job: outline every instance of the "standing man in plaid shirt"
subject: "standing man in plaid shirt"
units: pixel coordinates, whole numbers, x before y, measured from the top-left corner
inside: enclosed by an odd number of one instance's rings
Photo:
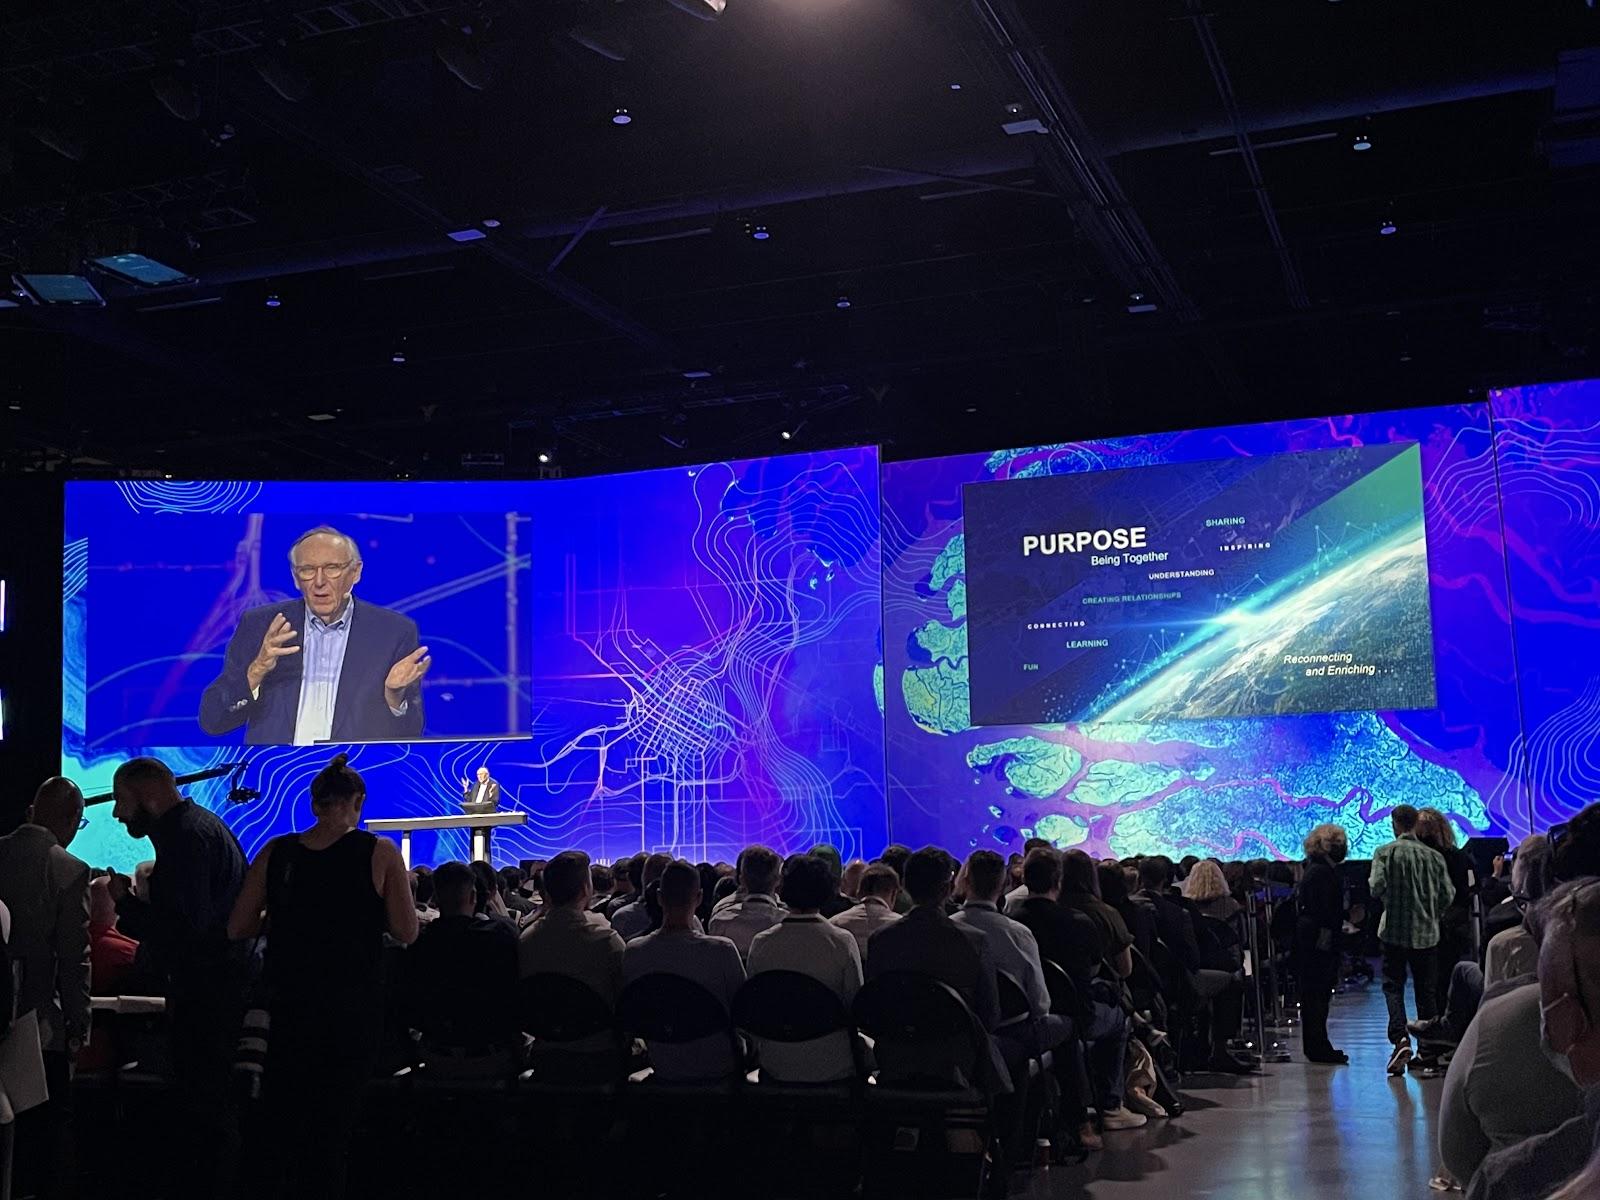
[[[1434,1016],[1439,1012],[1435,961],[1440,935],[1440,916],[1455,896],[1444,857],[1415,838],[1419,810],[1404,803],[1393,808],[1391,819],[1395,839],[1374,852],[1370,877],[1370,893],[1384,904],[1378,932],[1383,950],[1383,990],[1388,1011],[1388,1037],[1394,1047],[1387,1069],[1389,1075],[1402,1075],[1412,1055],[1405,1004],[1405,984],[1408,967],[1413,983],[1419,1020]]]

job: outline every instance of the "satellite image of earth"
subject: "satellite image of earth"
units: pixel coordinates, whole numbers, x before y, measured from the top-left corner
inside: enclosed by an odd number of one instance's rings
[[[1426,546],[1420,522],[1310,580],[1290,582],[1286,595],[1262,605],[1246,603],[1226,612],[1157,665],[1151,676],[1103,713],[1106,721],[1153,721],[1268,712],[1286,714],[1363,709],[1395,710],[1433,707],[1435,692]],[[1349,667],[1369,669],[1369,673],[1339,674],[1343,663],[1286,663],[1284,658],[1329,655],[1349,655]]]

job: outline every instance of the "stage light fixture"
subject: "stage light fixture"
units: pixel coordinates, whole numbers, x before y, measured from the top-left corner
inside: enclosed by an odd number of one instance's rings
[[[501,225],[501,221],[494,218],[486,218],[481,221],[481,224],[484,228],[491,229],[499,228]]]
[[[319,413],[308,414],[307,419],[311,421],[322,422],[328,422],[337,419],[333,413],[323,412]]]
[[[458,243],[465,243],[484,239],[488,236],[483,230],[476,228],[468,228],[449,232],[446,235],[449,239]]]
[[[1385,217],[1380,224],[1378,232],[1382,236],[1390,236],[1397,233],[1398,227],[1392,217]]]
[[[962,90],[962,84],[959,82],[951,82],[948,86],[950,91],[958,92]]]
[[[837,309],[845,310],[852,307],[852,303],[848,295],[840,294],[836,300],[835,305]]]
[[[631,124],[633,119],[629,110],[625,107],[617,107],[610,119],[612,124],[619,126],[626,126]]]
[[[398,365],[404,365],[407,361],[405,340],[403,337],[391,353],[390,358],[391,363]]]
[[[1158,311],[1158,305],[1152,300],[1147,297],[1145,293],[1137,291],[1130,293],[1126,311],[1130,314],[1144,314]]]
[[[780,438],[785,441],[793,440],[793,432],[787,429],[780,432]]]
[[[709,21],[717,19],[726,9],[726,0],[667,0],[673,7],[700,20]]]
[[[756,241],[765,241],[770,239],[771,235],[770,231],[765,224],[754,224],[750,230],[750,237]]]
[[[269,293],[266,297],[264,303],[266,308],[273,309],[281,307],[281,299],[277,293]]]
[[[542,451],[536,455],[537,460],[541,465],[548,464],[551,460],[551,456],[548,452]]]
[[[712,371],[701,369],[693,369],[682,372],[682,376],[685,380],[696,381],[712,378]]]
[[[1373,142],[1369,134],[1364,131],[1355,134],[1351,144],[1352,151],[1361,152],[1369,151],[1373,146]]]

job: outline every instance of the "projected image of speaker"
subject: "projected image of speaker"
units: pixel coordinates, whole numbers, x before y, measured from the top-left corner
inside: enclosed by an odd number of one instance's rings
[[[86,669],[85,730],[89,747],[110,749],[214,742],[301,746],[446,738],[521,738],[529,734],[528,633],[521,611],[528,558],[519,547],[528,518],[513,510],[495,513],[420,510],[416,501],[440,499],[423,484],[406,493],[389,484],[285,485],[284,492],[305,511],[250,512],[249,492],[262,486],[149,481],[136,484],[77,483],[69,487],[69,520],[87,532],[85,609],[91,617],[78,632]],[[213,511],[232,503],[248,511]]]

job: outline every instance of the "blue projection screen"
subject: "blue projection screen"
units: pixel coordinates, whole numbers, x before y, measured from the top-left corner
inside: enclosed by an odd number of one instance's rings
[[[1135,722],[1228,718],[1367,709],[1428,709],[1436,703],[1419,446],[1392,444],[1047,476],[966,485],[963,489],[972,724]]]
[[[1479,404],[1179,432],[887,463],[868,447],[585,479],[506,483],[68,483],[65,501],[63,768],[91,795],[108,791],[115,766],[135,753],[155,753],[181,774],[239,761],[261,800],[229,806],[227,778],[194,785],[189,794],[223,814],[248,851],[309,821],[306,785],[336,747],[251,742],[248,726],[208,736],[197,715],[244,612],[298,601],[287,545],[312,524],[332,524],[360,541],[364,564],[353,595],[412,623],[435,661],[419,690],[421,735],[348,746],[369,784],[369,818],[453,812],[466,774],[487,765],[528,824],[495,837],[498,863],[578,847],[607,859],[647,849],[726,860],[755,840],[789,853],[828,840],[850,855],[875,855],[887,841],[1015,850],[1029,834],[1100,853],[1293,857],[1314,824],[1339,821],[1361,857],[1387,837],[1387,812],[1399,802],[1443,808],[1463,834],[1540,830],[1594,799],[1600,749],[1600,619],[1594,612],[1595,528],[1600,507],[1600,381],[1503,390]],[[1116,596],[1185,590],[1147,576],[1191,558],[1212,592],[1111,606],[1097,637],[1117,642],[1116,669],[1079,669],[1066,646],[1043,653],[1025,626],[1091,618],[1062,612],[1087,586],[1080,575],[1015,570],[1024,536],[1088,532],[1090,556],[1096,530],[1140,527],[1168,561],[1089,565],[1088,572],[1122,572]],[[1373,664],[1374,672],[1303,677],[1292,703],[1264,676],[1206,694],[1178,678],[1262,613],[1269,632],[1312,629],[1322,649],[1276,650]],[[95,804],[73,852],[126,869],[150,854]],[[416,839],[417,862],[466,857],[464,834]],[[1053,685],[1033,692],[1010,671],[1036,661]]]
[[[342,746],[369,783],[368,818],[455,812],[464,778],[483,765],[502,783],[503,807],[526,812],[528,824],[496,835],[495,858],[504,863],[578,847],[605,858],[660,848],[697,859],[730,858],[751,839],[794,850],[827,839],[852,854],[876,853],[887,835],[875,669],[879,660],[877,454],[868,448],[587,479],[512,483],[278,483],[82,482],[66,486],[63,767],[91,795],[108,790],[115,765],[138,752],[157,755],[181,775],[244,761],[242,783],[263,793],[254,803],[227,806],[228,778],[193,785],[192,796],[223,813],[248,851],[309,820],[305,791],[313,774]],[[303,727],[291,702],[265,737],[247,724],[213,736],[200,724],[207,691],[225,671],[227,646],[251,615],[305,610],[287,550],[304,531],[324,523],[352,536],[363,556],[352,625],[346,672],[364,628],[410,622],[433,662],[416,695],[422,719],[401,737],[328,742],[290,745]],[[97,804],[73,848],[93,862],[128,867],[147,855]],[[417,835],[416,861],[466,857],[464,834]],[[369,669],[367,707],[386,703]],[[391,642],[365,656],[386,671]],[[342,706],[355,684],[341,678],[332,690]]]

